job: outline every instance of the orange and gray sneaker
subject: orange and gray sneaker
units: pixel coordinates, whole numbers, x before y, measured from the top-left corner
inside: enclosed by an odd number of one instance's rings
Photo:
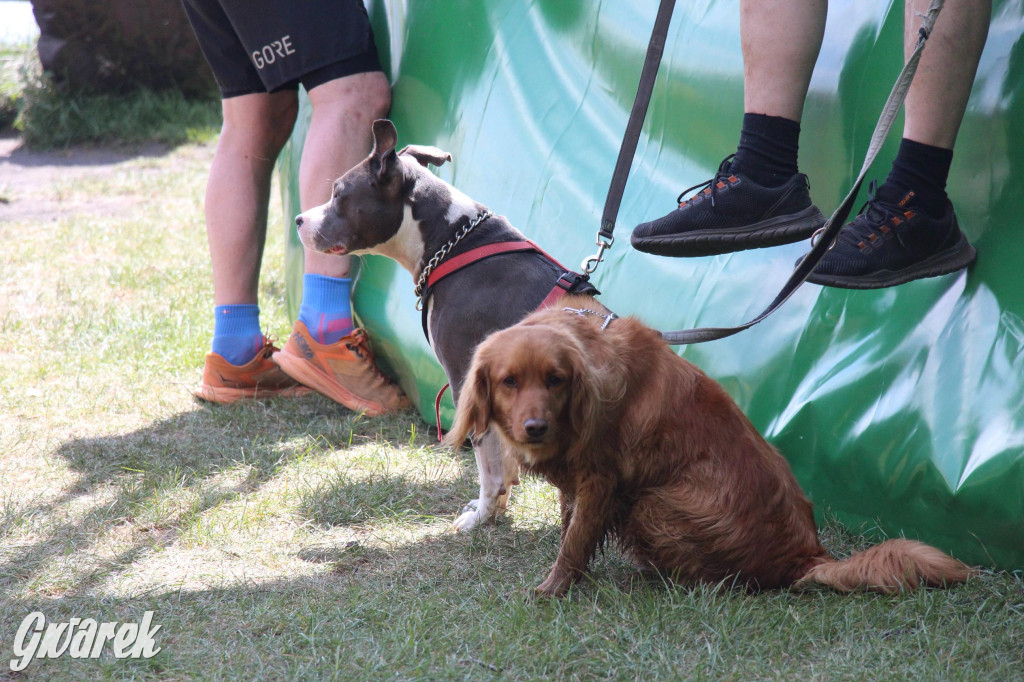
[[[196,397],[214,403],[229,404],[241,399],[248,399],[279,396],[292,396],[309,393],[309,389],[294,380],[282,371],[270,358],[279,351],[268,338],[264,336],[262,347],[253,359],[244,365],[234,365],[218,354],[211,351],[206,355],[202,381],[192,392]]]
[[[296,321],[293,331],[285,347],[272,358],[284,373],[301,383],[327,396],[354,411],[363,412],[369,416],[376,416],[406,408],[410,403],[399,386],[378,369],[365,330],[357,329],[333,344],[322,344],[313,339],[303,321]]]

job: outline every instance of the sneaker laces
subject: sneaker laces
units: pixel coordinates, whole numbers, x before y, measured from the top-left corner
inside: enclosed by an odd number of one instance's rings
[[[903,222],[907,221],[913,216],[913,212],[888,202],[877,195],[877,181],[873,180],[869,183],[868,199],[858,211],[857,218],[849,223],[841,230],[837,240],[837,244],[842,243],[857,247],[861,242],[878,240],[877,236],[872,240],[872,236],[877,234],[883,237]],[[904,203],[914,195],[912,191],[902,198],[899,203]],[[899,231],[895,231],[896,238],[902,244]]]
[[[701,200],[706,196],[710,196],[712,206],[715,206],[715,198],[721,183],[728,180],[731,176],[730,169],[732,159],[734,158],[735,154],[729,154],[721,163],[714,177],[684,190],[677,196],[677,203],[681,209],[684,205],[689,205]],[[694,194],[684,201],[684,197],[694,190],[699,190]]]
[[[264,332],[263,337],[263,342],[261,347],[257,354],[261,355],[265,358],[269,358],[276,352],[280,350],[276,345],[277,337]]]
[[[393,385],[397,387],[396,383],[380,369],[376,362],[375,355],[372,349],[369,345],[369,340],[364,330],[360,329],[354,333],[355,338],[352,341],[346,342],[346,347],[379,379],[386,385]]]

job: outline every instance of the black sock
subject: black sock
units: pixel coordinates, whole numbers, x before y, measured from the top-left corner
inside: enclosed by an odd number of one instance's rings
[[[798,172],[797,160],[800,130],[800,123],[786,118],[761,114],[744,113],[740,142],[731,166],[732,172],[742,172],[758,184],[768,187],[775,187],[783,184]]]
[[[894,203],[903,199],[908,192],[914,192],[914,205],[919,207],[932,216],[939,217],[945,213],[948,198],[945,190],[953,154],[951,150],[924,144],[903,138],[889,174],[878,190],[877,196],[884,201]]]

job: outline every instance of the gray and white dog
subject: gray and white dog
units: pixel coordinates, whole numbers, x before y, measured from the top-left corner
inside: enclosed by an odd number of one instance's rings
[[[599,293],[580,276],[566,270],[537,248],[500,252],[477,259],[470,254],[481,246],[529,241],[502,216],[498,216],[430,172],[426,164],[441,165],[452,156],[436,147],[412,145],[396,153],[397,131],[389,120],[378,120],[373,123],[374,148],[368,157],[335,182],[331,200],[296,217],[300,240],[309,248],[330,254],[377,254],[392,258],[412,274],[424,308],[424,328],[429,342],[446,373],[457,401],[475,347],[492,332],[512,325],[565,290],[593,295]],[[480,482],[479,498],[470,502],[455,522],[456,529],[466,530],[489,521],[506,508],[511,485],[518,483],[518,469],[513,457],[505,456],[496,434],[475,434],[473,441]],[[429,277],[444,270],[451,270],[435,283]],[[452,270],[461,257],[471,263]]]

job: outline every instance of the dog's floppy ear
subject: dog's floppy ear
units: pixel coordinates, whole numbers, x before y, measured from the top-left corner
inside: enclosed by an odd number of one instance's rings
[[[425,167],[429,164],[440,166],[447,161],[452,161],[451,154],[433,146],[409,145],[397,153],[400,155],[408,155],[412,157],[419,163]]]
[[[491,420],[491,396],[489,375],[491,370],[483,354],[478,349],[458,400],[455,420],[444,440],[447,445],[457,448],[472,431],[477,437],[481,436],[487,429]]]
[[[374,183],[385,181],[389,175],[397,169],[397,156],[395,149],[397,142],[397,130],[391,121],[386,119],[378,119],[373,122],[372,129],[374,144],[371,154],[370,168],[374,176]]]
[[[582,347],[574,343],[569,346],[569,359],[572,375],[570,385],[570,420],[578,442],[586,444],[593,438],[595,429],[601,418],[601,407],[604,392],[599,377],[588,360]]]

